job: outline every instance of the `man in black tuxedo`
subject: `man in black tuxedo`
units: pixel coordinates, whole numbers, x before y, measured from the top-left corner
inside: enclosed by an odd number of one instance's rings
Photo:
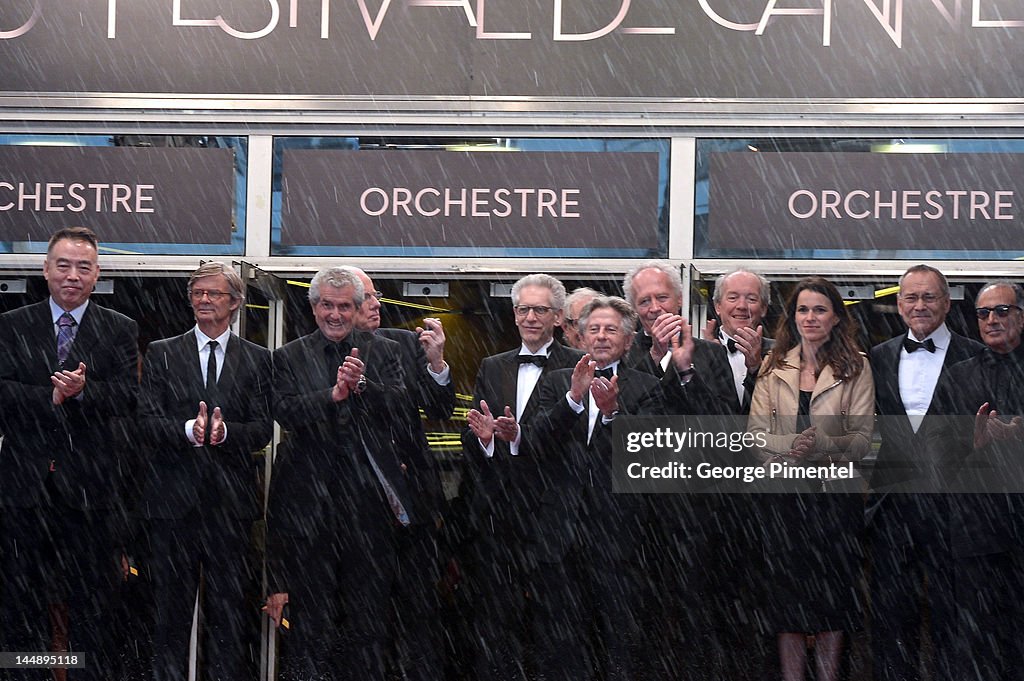
[[[733,611],[732,591],[740,580],[729,580],[723,591],[723,576],[733,574],[736,557],[729,553],[738,548],[738,532],[732,532],[738,497],[730,495],[680,493],[648,495],[658,540],[650,560],[665,597],[661,602],[663,625],[650,633],[653,640],[660,640],[662,657],[675,676],[687,679],[701,679],[726,675],[723,665],[737,655],[720,633],[729,627],[722,619]],[[683,288],[678,269],[665,261],[648,261],[638,265],[625,274],[623,286],[627,298],[639,315],[642,328],[623,364],[661,377],[666,413],[685,415],[736,415],[741,408],[726,348],[719,343],[695,338],[689,321],[682,315]]]
[[[671,413],[692,414],[732,414],[738,412],[739,406],[727,353],[724,347],[717,343],[695,338],[688,321],[681,313],[683,297],[682,283],[678,268],[665,261],[647,261],[626,272],[623,283],[625,297],[638,313],[642,331],[637,336],[623,361],[629,367],[649,373],[662,379],[667,408]]]
[[[956,629],[949,638],[954,650],[946,657],[949,667],[937,669],[935,677],[995,680],[1021,679],[1021,663],[1024,652],[1019,626],[1024,619],[1024,513],[1021,509],[1024,475],[1021,463],[1024,405],[1024,343],[1024,290],[1016,283],[994,282],[982,287],[975,302],[980,334],[986,347],[981,353],[947,368],[940,377],[934,400],[936,409],[928,414],[923,426],[931,455],[936,456],[946,495],[949,545],[955,590]]]
[[[439,606],[436,587],[441,574],[438,543],[438,530],[443,524],[445,500],[437,464],[429,448],[419,411],[423,409],[429,419],[446,420],[453,414],[455,398],[450,369],[444,359],[445,335],[441,320],[425,317],[423,327],[417,327],[415,333],[405,329],[380,328],[381,293],[367,274],[357,267],[342,267],[357,276],[364,285],[364,299],[354,318],[356,328],[396,342],[400,347],[404,380],[406,432],[409,440],[395,450],[409,484],[427,512],[421,522],[409,526],[409,540],[402,545],[401,560],[405,567],[403,578],[406,597],[398,604],[405,631],[398,640],[401,663],[405,667],[414,666],[439,678],[443,675],[444,632],[438,624]]]
[[[873,561],[872,580],[874,675],[880,681],[907,681],[921,678],[920,665],[922,623],[927,612],[938,675],[947,677],[952,662],[954,635],[952,565],[948,534],[950,511],[947,495],[900,492],[900,482],[918,488],[924,473],[917,468],[930,459],[921,424],[926,415],[940,413],[935,388],[950,367],[983,351],[984,345],[948,330],[945,321],[951,305],[947,280],[939,270],[923,264],[909,268],[901,277],[897,305],[909,331],[872,348],[870,358],[874,380],[881,444],[872,476],[869,509]]]
[[[567,572],[572,564],[565,558],[574,546],[571,516],[578,510],[561,491],[575,486],[564,461],[538,458],[536,444],[526,434],[539,411],[540,397],[536,387],[543,376],[557,369],[573,367],[583,353],[561,345],[553,339],[554,328],[562,323],[565,295],[563,283],[546,274],[530,274],[515,282],[512,291],[513,310],[521,341],[521,347],[483,359],[477,376],[473,408],[467,415],[469,428],[463,433],[463,450],[469,478],[469,506],[476,532],[465,565],[467,585],[473,601],[476,678],[521,679],[525,665],[548,678],[580,678],[584,663],[569,585],[575,576]],[[523,657],[528,642],[536,653],[530,661]]]
[[[565,493],[581,496],[578,530],[581,544],[580,559],[581,588],[574,589],[574,594],[586,604],[584,622],[593,625],[597,648],[598,677],[610,680],[641,678],[652,672],[639,673],[650,660],[645,659],[641,623],[645,612],[657,595],[643,560],[643,530],[649,523],[641,497],[631,494],[612,494],[612,422],[621,415],[646,416],[663,414],[660,381],[652,375],[627,368],[620,361],[631,344],[636,328],[636,314],[625,300],[617,297],[596,297],[581,310],[577,325],[586,353],[573,368],[550,372],[540,384],[542,414],[530,435],[545,452],[545,458],[564,458],[576,468],[575,475],[582,487]]]
[[[110,641],[113,590],[121,577],[119,557],[122,549],[123,507],[121,454],[137,399],[137,327],[134,321],[89,300],[99,274],[97,239],[90,229],[78,227],[59,230],[50,240],[43,271],[50,293],[49,299],[0,315],[0,431],[6,435],[0,453],[0,478],[3,489],[0,516],[0,586],[3,606],[0,610],[0,650],[38,652],[50,650],[51,631],[47,603],[53,600],[68,602],[70,650],[85,653],[88,667],[69,671],[68,678],[105,680],[116,676],[115,653]],[[49,679],[49,670],[10,671],[11,678]]]
[[[182,335],[150,343],[145,357],[139,415],[139,436],[148,453],[144,489],[140,510],[148,525],[148,570],[152,578],[156,611],[153,645],[152,679],[170,681],[185,678],[195,596],[201,573],[203,578],[203,643],[207,678],[227,681],[254,676],[253,651],[258,649],[258,618],[245,602],[258,584],[259,572],[250,557],[251,524],[263,514],[253,453],[265,447],[274,432],[270,411],[272,369],[270,351],[236,336],[230,328],[244,302],[244,285],[238,274],[225,262],[205,262],[189,278],[187,290],[197,325]]]
[[[715,284],[712,299],[718,321],[709,319],[705,331],[705,339],[718,342],[726,347],[738,400],[732,405],[735,414],[749,414],[751,401],[761,363],[774,344],[774,339],[764,337],[763,318],[770,300],[770,282],[764,277],[748,270],[736,269],[717,277]]]
[[[284,636],[280,679],[384,679],[388,672],[391,655],[406,624],[392,603],[402,597],[404,565],[399,560],[411,526],[431,521],[430,510],[421,503],[398,455],[408,438],[401,347],[393,341],[354,328],[354,318],[366,295],[362,281],[350,271],[335,267],[319,270],[310,283],[309,300],[319,329],[278,349],[274,354],[273,414],[287,434],[278,450],[273,469],[268,506],[268,574],[270,593],[265,610],[278,624],[289,619],[291,627]],[[429,668],[412,667],[402,670],[406,678],[431,679]]]

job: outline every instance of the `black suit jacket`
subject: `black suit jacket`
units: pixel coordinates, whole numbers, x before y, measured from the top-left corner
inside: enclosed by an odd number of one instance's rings
[[[933,400],[937,406],[935,415],[930,414],[922,427],[930,450],[951,490],[968,493],[944,494],[949,500],[952,550],[956,556],[973,556],[1020,550],[1024,542],[1024,511],[1021,491],[1024,487],[1024,470],[1021,466],[1021,442],[1011,439],[974,449],[973,440],[975,415],[982,404],[987,403],[1004,418],[1024,415],[1024,345],[1008,355],[1000,356],[986,348],[983,352],[948,368],[940,379]]]
[[[399,454],[407,468],[407,476],[422,500],[438,513],[444,502],[444,495],[441,486],[437,463],[429,449],[419,410],[422,408],[427,418],[435,420],[448,420],[454,411],[455,397],[454,383],[450,381],[447,385],[439,385],[428,372],[426,355],[415,333],[404,329],[380,329],[376,331],[376,335],[395,341],[400,346],[406,396],[404,413],[411,445]]]
[[[531,423],[540,412],[540,387],[547,375],[558,369],[574,367],[583,355],[581,351],[563,346],[556,341],[551,344],[548,361],[519,421],[522,434],[518,456],[512,456],[509,444],[495,437],[493,458],[486,457],[475,434],[468,427],[463,433],[463,450],[469,477],[468,493],[470,508],[475,517],[478,528],[483,524],[493,525],[496,532],[510,531],[524,539],[533,533],[529,516],[546,490],[559,485],[550,479],[555,472],[544,470],[534,456],[534,443],[529,436]],[[500,415],[508,405],[515,411],[519,365],[517,359],[520,348],[484,358],[480,366],[474,391],[474,407],[478,409],[481,400],[485,399],[493,414]]]
[[[53,461],[53,481],[63,503],[79,509],[116,508],[122,503],[123,485],[128,473],[124,458],[130,416],[134,414],[137,397],[137,324],[126,316],[89,302],[64,368],[74,370],[81,361],[86,365],[86,388],[79,398],[53,406],[51,375],[59,369],[56,357],[56,336],[48,300],[0,314],[0,422],[5,438],[0,453],[0,478],[3,488],[0,504],[21,507],[34,507],[43,501],[43,482]]]
[[[567,484],[542,500],[538,519],[543,535],[542,548],[565,550],[578,537],[564,520],[568,517],[579,517],[579,537],[589,548],[601,551],[601,558],[612,561],[631,555],[639,543],[639,530],[648,524],[639,520],[646,507],[641,495],[612,493],[613,421],[606,426],[599,415],[588,443],[589,397],[584,395],[584,411],[577,414],[568,403],[566,395],[570,388],[573,369],[561,369],[548,374],[539,386],[541,413],[531,429],[531,437],[537,444],[543,466],[549,469],[563,466],[566,470],[561,477]],[[662,391],[659,380],[652,375],[619,365],[618,370],[618,416],[651,416],[664,414]]]
[[[880,416],[879,423],[881,443],[871,480],[871,488],[875,490],[917,477],[921,473],[914,464],[923,460],[927,444],[922,427],[915,434],[906,413],[899,387],[899,364],[903,342],[908,337],[906,333],[872,347],[870,359],[875,387],[876,413]],[[980,343],[953,332],[943,363],[943,367],[939,377],[940,382],[950,367],[982,352],[985,346]],[[936,390],[933,394],[928,414],[940,413]]]
[[[273,535],[313,535],[321,531],[333,531],[394,516],[367,455],[369,451],[414,523],[431,520],[408,482],[399,457],[401,442],[409,440],[406,424],[401,350],[397,343],[364,331],[353,330],[340,346],[329,341],[317,330],[274,351],[273,415],[289,435],[279,448],[273,467],[268,504],[268,531]],[[360,395],[353,394],[339,403],[331,399],[338,366],[354,345],[365,365],[366,388]]]
[[[741,408],[736,391],[726,349],[722,344],[694,338],[695,346],[692,362],[696,373],[685,386],[681,385],[674,365],[670,361],[668,371],[662,371],[661,366],[650,357],[651,339],[640,330],[636,336],[630,349],[622,361],[626,367],[645,372],[661,379],[664,393],[667,412],[675,414],[739,414]]]
[[[141,512],[145,518],[181,519],[194,509],[211,510],[239,519],[255,519],[262,514],[261,497],[252,453],[265,447],[274,433],[270,407],[272,368],[270,351],[240,338],[232,333],[229,338],[214,398],[209,397],[200,365],[195,330],[182,335],[150,343],[145,358],[139,414],[140,433],[148,458]],[[219,405],[227,427],[227,439],[222,445],[195,447],[186,437],[184,423],[196,417],[200,400],[207,401],[209,415]]]

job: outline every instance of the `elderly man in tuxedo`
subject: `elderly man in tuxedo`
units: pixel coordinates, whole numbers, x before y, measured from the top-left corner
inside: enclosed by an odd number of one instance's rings
[[[385,679],[394,669],[393,653],[410,623],[394,605],[405,598],[403,548],[409,541],[409,528],[431,521],[430,509],[421,501],[400,454],[414,449],[407,422],[401,347],[392,340],[355,328],[355,319],[367,293],[361,279],[349,270],[331,266],[316,273],[310,283],[309,300],[318,329],[285,345],[274,352],[273,406],[275,418],[287,432],[274,462],[268,504],[268,573],[270,593],[266,609],[278,624],[289,619],[290,628],[284,636],[281,679]],[[413,665],[400,669],[405,678],[428,679],[437,677],[429,665]]]
[[[571,561],[566,558],[575,546],[571,516],[578,510],[561,491],[571,487],[572,471],[559,459],[540,458],[529,429],[540,410],[539,382],[551,371],[575,366],[582,353],[554,341],[554,329],[562,323],[566,293],[561,282],[547,274],[529,274],[512,285],[512,307],[521,342],[520,347],[483,359],[477,375],[473,408],[468,415],[468,428],[463,435],[463,450],[470,480],[468,505],[473,518],[474,536],[464,565],[474,610],[473,631],[476,678],[521,679],[526,670],[548,678],[582,678],[584,658],[577,631],[576,604],[571,597]],[[531,659],[524,657],[527,649],[535,652]]]
[[[945,322],[951,305],[947,280],[939,270],[924,264],[911,267],[901,276],[896,305],[908,331],[871,349],[870,358],[874,380],[881,445],[872,476],[868,511],[873,560],[872,581],[872,636],[874,675],[880,681],[911,681],[921,678],[922,624],[929,621],[936,668],[942,676],[952,669],[954,645],[952,562],[949,543],[949,497],[943,494],[917,494],[899,490],[902,483],[916,487],[923,472],[918,469],[929,457],[926,439],[920,427],[925,415],[938,413],[935,388],[951,367],[980,353],[985,346],[950,330]]]
[[[263,514],[254,453],[267,445],[273,432],[270,408],[272,369],[270,351],[238,337],[230,328],[244,303],[244,283],[229,264],[210,260],[191,273],[186,290],[197,324],[184,334],[149,344],[145,358],[139,415],[140,439],[148,453],[141,513],[147,519],[149,545],[147,562],[153,583],[156,612],[153,645],[152,679],[169,681],[186,678],[194,598],[202,574],[203,587],[203,656],[208,678],[227,681],[254,675],[252,652],[258,649],[258,618],[246,601],[258,586],[259,571],[250,559],[251,526]]]
[[[648,527],[647,506],[639,495],[612,493],[612,425],[618,416],[646,416],[663,414],[662,396],[659,380],[650,374],[625,367],[621,361],[634,338],[637,315],[623,298],[600,296],[592,299],[579,313],[578,328],[586,353],[572,369],[561,369],[546,376],[540,385],[542,413],[534,429],[535,441],[549,459],[565,459],[572,464],[579,487],[565,492],[581,499],[577,531],[580,538],[579,573],[583,577],[573,595],[586,604],[584,622],[593,626],[594,638],[599,642],[595,655],[598,678],[626,680],[646,676],[639,671],[651,662],[643,654],[642,625],[645,610],[656,595],[643,559],[643,528]]]
[[[719,344],[694,337],[690,323],[682,313],[683,289],[678,268],[665,261],[645,261],[627,272],[623,282],[624,295],[638,314],[642,332],[638,333],[629,351],[623,360],[626,365],[662,378],[668,409],[675,413],[729,414],[738,412],[739,405],[726,349]]]
[[[751,399],[763,358],[770,350],[774,343],[772,339],[764,337],[762,321],[770,300],[770,282],[763,276],[745,269],[735,269],[716,278],[712,299],[718,321],[708,320],[705,338],[712,341],[716,340],[726,347],[737,396],[737,403],[732,405],[736,414],[749,414]]]
[[[116,535],[123,524],[123,468],[121,455],[137,399],[137,327],[135,322],[90,300],[100,271],[96,235],[84,226],[62,229],[51,237],[42,270],[50,293],[48,299],[0,315],[0,431],[5,435],[0,454],[2,488],[0,518],[0,650],[38,652],[50,650],[51,629],[47,605],[55,595],[68,603],[70,650],[86,654],[86,668],[69,670],[68,678],[105,680],[116,676],[115,652],[107,639],[113,628],[111,600],[121,575],[119,560],[123,538]],[[9,670],[11,678],[49,678],[49,670]]]

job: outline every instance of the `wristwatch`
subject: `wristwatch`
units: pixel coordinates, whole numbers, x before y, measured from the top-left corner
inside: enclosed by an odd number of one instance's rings
[[[368,382],[365,376],[361,374],[353,391],[354,394],[358,395],[362,393],[365,389]]]

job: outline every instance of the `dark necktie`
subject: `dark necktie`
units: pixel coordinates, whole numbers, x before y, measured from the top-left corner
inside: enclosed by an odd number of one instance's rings
[[[634,342],[645,353],[649,353],[653,343],[651,336],[640,330],[636,335]]]
[[[208,342],[209,353],[206,376],[206,386],[208,393],[212,393],[216,389],[217,381],[217,367],[216,350],[219,344],[215,339]],[[210,405],[211,410],[215,405]]]
[[[519,365],[526,364],[533,364],[541,368],[545,367],[548,359],[545,355],[535,355],[521,354],[517,356]]]
[[[737,346],[735,340],[729,337],[726,342],[726,346],[729,353],[734,355],[737,351]]]
[[[607,368],[595,370],[594,378],[602,377],[611,380],[614,375],[614,370],[610,367]]]
[[[65,311],[58,319],[57,352],[58,363],[62,366],[68,358],[74,340],[76,323],[72,315]]]
[[[929,338],[922,342],[915,341],[908,336],[904,339],[903,346],[908,353],[912,353],[923,348],[930,353],[934,353],[936,349],[934,341]]]

